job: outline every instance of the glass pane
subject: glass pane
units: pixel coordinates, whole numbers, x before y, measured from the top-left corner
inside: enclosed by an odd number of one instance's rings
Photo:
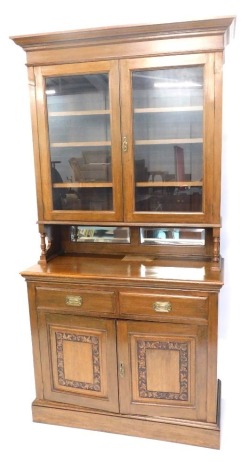
[[[94,242],[117,243],[130,243],[130,229],[127,227],[110,227],[88,226],[71,226],[70,233],[71,241],[76,242]]]
[[[98,193],[97,200],[103,198],[102,205],[105,210],[112,210],[112,191],[109,187],[112,180],[111,153],[111,140],[108,74],[102,73],[98,74],[91,74],[46,78],[46,89],[51,167],[51,172],[53,187],[53,208],[59,210],[83,209],[88,204],[83,200],[86,195],[95,197],[92,205],[89,201],[88,206],[93,206],[93,210],[97,210],[96,193]],[[97,190],[83,189],[89,183],[103,183]]]
[[[136,211],[166,211],[173,212],[202,211],[203,148],[203,66],[193,67],[181,67],[159,70],[135,71],[132,76],[133,96],[134,155],[135,161]]]
[[[141,243],[148,244],[153,244],[176,245],[205,245],[205,229],[197,229],[172,227],[168,228],[163,227],[159,228],[140,228],[140,237]]]
[[[71,189],[65,188],[61,188],[53,187],[53,206],[55,210],[74,210],[105,211],[109,211],[113,210],[112,188],[75,188]]]
[[[189,187],[187,186],[183,187],[169,186],[171,187],[164,186],[160,187],[137,187],[135,192],[136,202],[136,211],[163,212],[200,212],[202,208],[202,197],[201,188],[195,187]]]

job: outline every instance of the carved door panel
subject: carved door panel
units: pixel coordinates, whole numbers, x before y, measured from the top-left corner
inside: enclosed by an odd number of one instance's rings
[[[118,344],[119,366],[120,396],[120,408],[122,413],[127,413],[202,420],[206,419],[206,391],[207,385],[206,381],[207,369],[207,330],[205,326],[172,324],[134,322],[130,321],[119,321],[118,326]]]
[[[78,316],[39,313],[41,357],[44,388],[44,398],[49,400],[56,401],[105,410],[114,411],[119,411],[118,401],[116,347],[116,333],[115,322],[112,320],[87,318]]]

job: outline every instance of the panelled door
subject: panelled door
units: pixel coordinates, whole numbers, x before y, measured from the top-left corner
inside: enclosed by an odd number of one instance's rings
[[[121,113],[123,148],[123,157],[125,188],[132,188],[125,193],[125,219],[131,222],[200,222],[198,223],[211,222],[213,198],[218,198],[212,186],[213,176],[219,173],[219,159],[214,158],[214,95],[215,85],[214,64],[215,58],[214,54],[195,54],[191,55],[128,59],[121,61]]]
[[[39,145],[40,161],[36,168],[42,184],[41,192],[44,196],[41,218],[50,221],[79,221],[84,213],[84,221],[93,222],[103,221],[195,223],[212,223],[213,212],[219,205],[220,194],[211,182],[221,173],[215,138],[217,134],[214,101],[215,91],[220,92],[219,70],[214,74],[216,55],[205,53],[116,60],[36,67],[34,76],[36,85],[37,120],[40,134]]]
[[[118,321],[107,319],[99,319],[70,315],[51,314],[39,312],[39,320],[40,342],[42,362],[42,371],[44,382],[44,399],[102,410],[132,414],[202,420],[206,420],[207,376],[207,326],[133,321]]]
[[[43,137],[39,139],[40,169],[37,164],[37,171],[41,171],[41,178],[44,212],[43,216],[44,220],[62,221],[67,220],[80,220],[84,212],[84,221],[95,221],[104,220],[108,221],[123,220],[122,190],[121,144],[120,137],[120,111],[118,61],[100,61],[80,64],[35,67],[35,76],[37,103],[37,118],[39,131]]]
[[[43,313],[39,312],[39,321],[40,341],[42,364],[42,370],[44,386],[44,398],[48,400],[111,411],[119,412],[118,397],[116,347],[116,329],[114,320],[96,319],[79,316]]]
[[[168,324],[149,322],[118,321],[119,382],[120,386],[120,413],[125,413],[143,415],[206,420],[206,397],[207,385],[206,381],[207,371],[207,326],[193,325]]]

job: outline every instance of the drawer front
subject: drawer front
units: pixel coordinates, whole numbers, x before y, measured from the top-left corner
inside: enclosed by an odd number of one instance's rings
[[[199,320],[206,324],[208,316],[208,296],[175,295],[170,293],[168,294],[160,290],[156,293],[130,292],[120,292],[120,314],[124,316],[136,315],[145,317],[147,319],[153,319],[181,321],[190,319]]]
[[[65,289],[61,288],[50,288],[36,287],[36,294],[37,308],[52,310],[67,311],[75,313],[75,312],[90,313],[88,312],[105,313],[115,313],[115,294],[113,291],[89,290],[70,288]]]

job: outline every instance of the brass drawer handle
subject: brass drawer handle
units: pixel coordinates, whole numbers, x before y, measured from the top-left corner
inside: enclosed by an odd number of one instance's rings
[[[168,302],[162,302],[158,301],[153,303],[153,307],[154,311],[159,312],[163,312],[167,313],[171,311],[172,309],[172,305],[171,303],[167,301]]]
[[[83,300],[81,296],[73,295],[69,295],[67,296],[66,297],[66,305],[71,306],[77,307],[82,305]]]

